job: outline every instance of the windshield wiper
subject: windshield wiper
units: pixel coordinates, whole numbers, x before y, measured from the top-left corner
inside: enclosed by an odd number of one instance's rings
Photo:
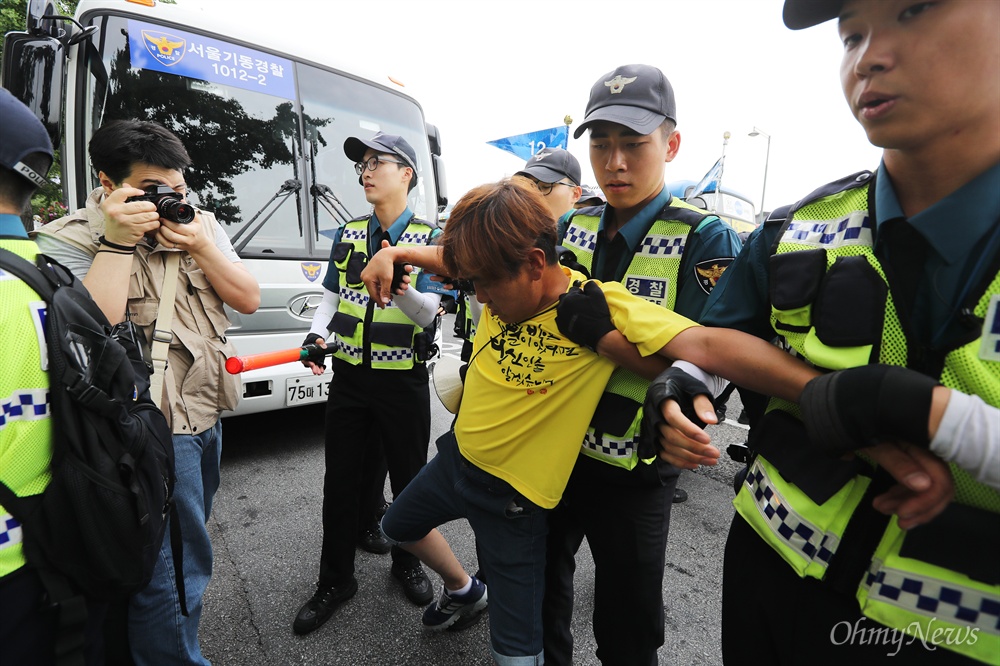
[[[288,179],[282,184],[277,192],[261,208],[231,239],[235,251],[239,254],[256,234],[279,208],[290,195],[301,190],[302,184],[298,179]],[[279,196],[283,198],[260,222],[253,226],[255,221]],[[248,230],[249,232],[246,237],[238,245],[237,242]]]
[[[314,197],[316,202],[320,204],[336,222],[337,226],[343,225],[353,219],[353,217],[329,186],[319,183],[315,183],[310,187],[310,192]],[[318,216],[314,214],[315,234],[320,235],[319,227]]]

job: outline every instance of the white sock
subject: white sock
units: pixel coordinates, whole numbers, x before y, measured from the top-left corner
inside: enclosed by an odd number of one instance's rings
[[[470,576],[467,582],[462,588],[456,590],[452,590],[445,588],[449,596],[462,595],[467,593],[471,590],[472,584],[472,579]]]

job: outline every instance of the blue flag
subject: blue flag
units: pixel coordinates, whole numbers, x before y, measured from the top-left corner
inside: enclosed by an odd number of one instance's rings
[[[511,136],[486,142],[491,145],[514,154],[525,161],[543,149],[555,147],[566,149],[568,144],[568,127],[563,125],[525,134]]]
[[[720,157],[717,161],[699,182],[688,196],[688,198],[697,196],[704,192],[711,191],[717,191],[721,178],[723,170],[723,164],[724,158]]]

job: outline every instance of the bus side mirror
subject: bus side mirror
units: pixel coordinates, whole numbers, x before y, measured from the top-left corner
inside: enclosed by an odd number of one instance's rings
[[[430,150],[433,155],[440,156],[442,153],[440,132],[435,125],[425,122],[425,128]]]
[[[54,146],[59,146],[61,137],[60,124],[64,66],[63,45],[53,37],[41,35],[32,35],[26,32],[10,32],[5,36],[3,51],[3,67],[0,73],[0,84],[26,105],[44,125]]]
[[[431,157],[435,182],[438,210],[442,210],[447,206],[448,201],[445,170],[444,163],[440,156],[433,153]]]

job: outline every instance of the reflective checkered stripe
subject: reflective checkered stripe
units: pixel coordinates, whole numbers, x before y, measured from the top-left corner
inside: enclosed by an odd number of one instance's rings
[[[796,486],[785,479],[763,455],[758,455],[748,473],[747,477],[734,502],[737,511],[767,543],[771,545],[800,576],[822,579],[830,562],[840,545],[840,540],[871,479],[858,475],[822,504],[817,504]]]
[[[346,227],[344,229],[341,236],[341,241],[348,242],[365,241],[367,238],[367,227],[368,221],[367,219],[360,225],[351,223]]]
[[[762,461],[758,459],[751,468],[744,482],[758,516],[766,523],[770,533],[783,545],[783,551],[794,553],[803,565],[796,568],[800,575],[805,575],[806,569],[810,564],[824,572],[839,544],[838,536],[819,527],[797,512],[791,503],[778,489],[772,481]],[[822,574],[814,577],[822,578]]]
[[[643,240],[637,250],[637,254],[647,255],[652,257],[669,256],[675,256],[679,257],[683,253],[687,237],[686,230],[683,235],[677,236],[647,235]]]
[[[832,220],[802,220],[796,219],[790,222],[780,241],[801,245],[826,248],[833,248],[849,245],[872,246],[872,222],[866,211],[852,211],[849,215]]]
[[[990,587],[965,578],[965,584],[911,571],[887,566],[879,559],[874,559],[859,591],[858,597],[865,615],[883,624],[900,628],[906,633],[928,641],[936,633],[939,647],[951,650],[988,663],[996,663],[1000,653],[1000,598],[997,586]],[[950,635],[951,641],[944,639]]]
[[[582,227],[576,222],[580,216],[574,216],[567,229],[562,243],[563,247],[573,250],[579,259],[580,255],[584,254],[592,256],[596,247],[597,230],[596,226],[592,228]],[[591,220],[596,219],[599,221],[600,218],[585,216]],[[590,264],[586,263],[585,265],[590,269]]]
[[[413,357],[413,349],[407,349],[395,348],[397,349],[373,350],[371,355],[373,367],[380,364],[386,364],[404,361],[412,361]]]
[[[0,432],[10,423],[17,421],[34,421],[48,418],[50,414],[49,391],[45,389],[24,389],[15,391],[11,396],[0,397]]]
[[[363,364],[365,343],[370,342],[370,367],[380,369],[408,369],[413,367],[415,360],[412,344],[413,336],[423,331],[393,303],[384,308],[376,308],[370,301],[366,288],[362,285],[354,287],[341,280],[339,294],[338,313],[354,318],[358,322],[351,335],[334,332],[337,344],[335,356],[354,365]],[[371,323],[399,324],[412,328],[409,347],[388,346],[369,339],[372,335],[364,323],[369,316]],[[369,218],[348,222],[341,236],[341,241],[353,245],[353,251],[367,254]],[[401,234],[396,246],[423,246],[428,244],[432,228],[414,217]],[[416,269],[411,275],[414,284],[420,271]]]
[[[367,309],[369,298],[367,291],[352,289],[342,284],[339,293],[340,300],[345,300],[356,305],[362,309]]]
[[[583,444],[583,450],[597,455],[593,457],[604,457],[618,459],[631,459],[633,455],[635,446],[635,441],[631,438],[623,440],[615,439],[605,435],[599,436],[594,433],[592,429],[587,431]]]
[[[337,343],[337,351],[336,355],[343,359],[345,355],[351,359],[356,359],[357,363],[359,363],[363,357],[363,349],[358,346],[352,345],[338,338]]]
[[[22,542],[23,538],[21,524],[18,520],[8,513],[0,513],[0,550],[10,548]]]

